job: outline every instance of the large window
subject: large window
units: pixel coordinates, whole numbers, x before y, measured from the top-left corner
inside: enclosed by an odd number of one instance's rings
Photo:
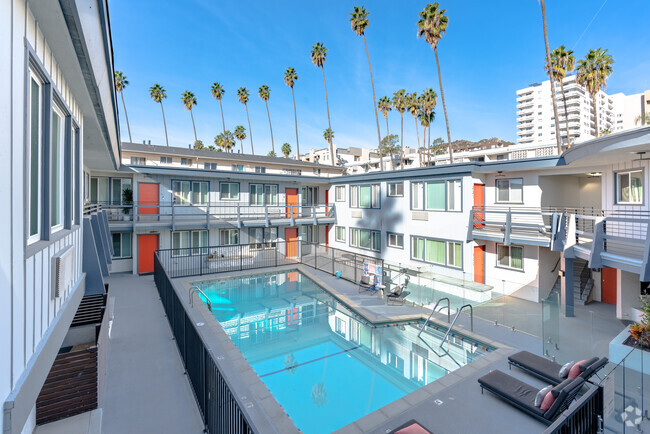
[[[208,182],[198,181],[193,181],[192,184],[192,203],[195,205],[204,205],[208,204],[208,193],[209,191]]]
[[[90,180],[90,198],[91,202],[96,203],[108,203],[110,200],[110,178],[104,177],[97,177],[99,178],[92,177]]]
[[[502,267],[509,268],[517,270],[523,270],[523,247],[517,246],[509,246],[498,244],[497,247],[497,266]]]
[[[208,203],[208,198],[209,184],[205,181],[172,181],[173,203],[179,205],[204,205]]]
[[[380,231],[376,231],[363,229],[350,228],[350,239],[349,246],[356,247],[376,251],[381,251],[381,243],[380,241],[381,235]]]
[[[64,172],[64,157],[66,130],[66,120],[62,111],[55,105],[53,105],[51,130],[50,169],[50,224],[53,230],[57,230],[63,228],[64,210],[64,187],[65,183]]]
[[[173,203],[183,205],[190,205],[190,181],[172,181]]]
[[[130,156],[130,164],[133,165],[146,165],[146,158],[144,157],[136,157],[132,156],[131,158]]]
[[[174,256],[181,256],[190,254],[203,254],[207,253],[208,239],[208,230],[197,230],[195,231],[176,231],[172,232],[172,247]]]
[[[411,253],[413,259],[430,263],[449,266],[449,267],[462,268],[462,243],[454,241],[441,240],[419,237],[411,237]]]
[[[252,249],[275,248],[276,246],[278,235],[278,227],[270,227],[266,228],[249,228],[249,243]]]
[[[29,191],[28,236],[28,242],[33,242],[40,239],[41,209],[41,172],[42,150],[42,113],[43,83],[30,69],[30,85],[29,89],[30,95],[29,100],[30,104],[29,113],[29,126],[28,131],[29,135],[28,180]]]
[[[301,189],[301,203],[303,206],[314,205],[318,204],[319,191],[318,187],[314,187],[303,186]]]
[[[239,183],[232,183],[222,182],[220,185],[220,200],[239,200]]]
[[[303,225],[301,228],[301,241],[309,243],[318,243],[318,226],[311,226]]]
[[[366,185],[350,185],[350,207],[355,208],[381,208],[380,199],[380,185],[378,184]]]
[[[335,229],[335,240],[338,242],[345,242],[346,235],[346,231],[345,227],[340,226],[336,226]]]
[[[411,209],[416,210],[445,211],[462,211],[461,207],[462,185],[461,180],[440,180],[442,181],[411,182]]]
[[[404,247],[404,239],[403,234],[392,233],[388,233],[387,237],[387,241],[388,247],[403,249]]]
[[[252,205],[277,205],[278,201],[278,186],[276,185],[254,184],[250,184],[250,190],[249,203]]]
[[[220,245],[239,245],[239,229],[220,229]]]
[[[388,196],[393,197],[402,197],[404,196],[403,189],[403,182],[399,182],[395,183],[388,183]]]
[[[335,186],[335,201],[338,202],[344,202],[345,200],[345,186]]]
[[[116,233],[112,233],[113,253],[112,257],[116,259],[131,258],[132,256],[132,232],[118,232]]]
[[[616,174],[616,204],[643,204],[643,170],[636,170],[634,171],[620,172]]]
[[[130,178],[111,178],[111,203],[120,205],[123,201],[123,194],[124,190],[128,189],[132,189],[132,184]]]
[[[512,179],[500,179],[496,180],[497,198],[496,197],[497,202],[519,203],[523,202],[523,178],[514,178]]]

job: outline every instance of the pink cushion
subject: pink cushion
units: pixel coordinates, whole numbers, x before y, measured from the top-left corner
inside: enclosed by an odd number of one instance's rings
[[[552,405],[556,398],[553,396],[553,392],[549,391],[544,398],[541,404],[540,409],[540,410],[545,411],[547,411]]]
[[[583,360],[576,363],[572,366],[570,370],[567,378],[572,379],[576,378],[581,374],[583,370],[581,368],[582,364],[586,362],[586,360]]]

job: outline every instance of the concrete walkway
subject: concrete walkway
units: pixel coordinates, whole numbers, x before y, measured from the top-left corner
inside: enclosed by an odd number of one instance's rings
[[[102,432],[106,434],[141,433],[202,433],[204,428],[196,402],[186,375],[174,340],[155,287],[152,276],[142,277],[124,274],[118,274],[105,279],[110,284],[109,299],[114,298],[114,320],[107,352],[106,373],[100,405],[103,411]]]

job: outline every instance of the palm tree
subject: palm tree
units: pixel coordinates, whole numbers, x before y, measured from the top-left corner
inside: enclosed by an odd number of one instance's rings
[[[384,116],[386,121],[387,133],[386,137],[390,136],[389,129],[389,124],[387,118],[388,114],[392,109],[391,100],[386,96],[384,96],[379,99],[377,106]],[[383,169],[383,154],[382,150],[381,141],[380,142],[379,152],[380,156],[381,163],[380,165],[382,171]],[[394,163],[391,155],[390,159],[391,163],[392,170],[394,170]]]
[[[285,158],[288,158],[291,152],[291,147],[289,143],[284,143],[281,148],[282,153],[284,154]]]
[[[214,143],[219,149],[223,149],[223,142],[224,140],[223,133],[219,133],[216,137],[215,135]],[[207,148],[210,149],[210,148],[212,145],[211,146]]]
[[[233,133],[228,130],[227,130],[222,133],[223,138],[222,141],[222,145],[225,150],[229,152],[232,152],[232,150],[235,145],[235,138]]]
[[[376,97],[371,62],[365,36],[365,30],[369,23],[368,16],[369,14],[362,5],[362,7],[354,6],[353,12],[350,15],[350,22],[352,28],[358,36],[362,36],[366,53],[367,55],[369,66],[373,98],[373,107],[375,112],[378,137],[378,146],[380,154],[380,170],[383,170],[383,161],[381,161],[381,137],[378,116]]]
[[[546,56],[546,69],[549,73],[552,103],[554,118],[555,133],[558,152],[558,155],[562,153],[562,145],[557,106],[554,79],[551,73],[552,69],[552,64],[548,39],[547,23],[545,9],[545,0],[540,0],[543,22],[543,28]]]
[[[269,109],[268,108],[268,100],[270,96],[270,88],[266,85],[262,85],[259,89],[259,95],[260,97],[265,103],[267,111],[267,114],[269,121],[271,135],[272,145],[272,151],[275,152],[274,149],[274,142],[271,122]]]
[[[327,49],[322,43],[318,42],[312,47],[311,54],[311,60],[316,66],[321,68],[323,76],[325,92],[326,99],[326,103],[328,119],[328,129],[331,130],[331,125],[328,99],[326,83],[324,71],[324,64],[327,53]],[[335,156],[332,141],[329,141],[329,151],[331,159],[331,164],[335,166]]]
[[[635,125],[640,124],[642,126],[646,125],[650,125],[650,114],[648,113],[642,113],[644,114],[639,114],[635,119]]]
[[[597,104],[596,97],[600,88],[605,88],[607,79],[612,72],[612,65],[614,62],[611,55],[607,54],[607,50],[603,50],[601,47],[596,50],[589,50],[585,58],[579,61],[578,64],[576,80],[579,84],[583,85],[591,96],[594,111],[595,137],[599,137]]]
[[[239,101],[245,106],[249,128],[250,139],[251,145],[252,155],[254,155],[254,151],[252,135],[252,131],[251,127],[250,120],[247,108],[247,103],[249,99],[249,93],[245,87],[242,87],[237,90],[237,94]],[[243,154],[243,149],[242,152]]]
[[[129,83],[124,74],[120,71],[115,71],[114,75],[115,81],[115,86],[116,90],[121,96],[122,101],[123,105],[127,124],[127,128],[129,135],[129,141],[132,142],[130,128],[127,111],[125,105],[123,94],[124,88],[128,86]]]
[[[212,86],[211,87],[211,93],[213,97],[219,101],[222,119],[223,129],[224,133],[226,131],[225,126],[225,122],[223,113],[222,100],[223,97],[225,93],[225,90],[222,85],[218,82],[214,82]]]
[[[553,87],[553,81],[559,82],[564,106],[565,124],[567,134],[567,146],[571,148],[571,143],[566,98],[563,83],[563,81],[567,74],[573,70],[575,66],[575,58],[572,50],[566,50],[563,44],[561,46],[553,50],[551,54],[552,79],[551,84]],[[548,64],[546,64],[545,68],[548,74]]]
[[[154,84],[150,89],[150,96],[156,103],[160,103],[163,118],[166,140],[166,145],[169,146],[168,140],[168,136],[166,126],[165,116],[162,101],[164,98],[168,98],[165,90],[162,86],[158,84]]]
[[[423,110],[418,111],[418,118],[420,122],[423,127],[423,147],[427,156],[426,160],[426,164],[428,167],[429,159],[429,154],[427,145],[426,141],[427,137],[427,131],[430,125],[430,120],[429,118]]]
[[[414,118],[416,128],[418,151],[418,161],[419,167],[422,167],[422,160],[420,143],[419,136],[419,129],[417,119],[418,114],[420,110],[420,99],[415,91],[410,94],[406,94],[406,102],[407,110],[411,113]]]
[[[195,105],[197,105],[197,100],[194,94],[189,91],[185,91],[182,95],[181,99],[184,105],[185,109],[190,111],[194,131],[195,139],[195,145],[198,140],[196,133],[195,122],[194,124],[193,114],[192,110]]]
[[[393,93],[392,104],[393,108],[400,113],[401,117],[401,132],[400,136],[401,142],[401,154],[400,161],[401,169],[405,168],[404,167],[404,150],[403,127],[403,121],[404,113],[407,109],[405,89],[401,89]]]
[[[428,128],[429,136],[426,148],[429,148],[430,142],[430,133],[431,135],[430,125],[433,120],[434,114],[434,110],[437,104],[437,95],[435,91],[431,88],[427,88],[421,93],[420,100],[420,105],[423,112],[424,112],[421,119],[421,123],[422,123],[424,127],[425,122],[427,130]],[[424,146],[424,139],[423,141],[423,148]],[[428,150],[426,154],[429,154]]]
[[[243,144],[243,139],[244,141],[247,137],[246,131],[244,127],[240,125],[237,125],[234,131],[234,135],[240,142],[242,154],[244,153]]]
[[[449,153],[450,157],[450,163],[453,163],[453,152],[451,143],[449,123],[448,118],[441,77],[437,46],[439,41],[445,32],[448,24],[448,18],[443,14],[447,11],[444,9],[440,9],[439,4],[436,2],[426,6],[419,14],[420,19],[417,23],[418,28],[417,37],[423,37],[426,42],[430,44],[434,51],[436,62],[444,113],[445,117],[448,140]]]
[[[295,127],[296,135],[296,145],[297,143],[296,159],[298,159],[299,151],[298,129],[297,126],[297,115],[295,99],[294,90],[294,83],[298,80],[298,76],[296,70],[292,67],[288,67],[285,72],[284,79],[285,84],[291,88],[294,108]]]
[[[324,130],[323,135],[324,139],[329,143],[330,153],[333,148],[333,142],[334,134],[333,130],[330,129],[332,128],[327,128],[329,129]],[[335,156],[333,156],[332,159],[332,165],[335,165]]]

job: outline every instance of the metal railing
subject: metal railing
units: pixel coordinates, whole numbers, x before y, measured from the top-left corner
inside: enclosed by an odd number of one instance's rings
[[[473,207],[470,213],[470,220],[473,231],[478,231],[494,233],[501,233],[506,238],[515,235],[550,238],[551,232],[551,221],[553,213],[558,211],[553,208],[499,207],[501,206],[483,206],[479,207]]]
[[[446,309],[447,307],[448,324],[450,321],[450,299],[447,297],[441,297],[436,303],[426,320],[423,324],[418,333],[419,337],[423,331],[430,320],[433,314],[436,310],[441,302],[446,299],[447,303]],[[445,307],[444,305],[443,308]]]
[[[193,307],[193,298],[194,294],[198,292],[199,293],[204,297],[205,301],[206,304],[209,310],[212,311],[212,304],[210,300],[204,292],[198,287],[194,285],[190,287],[189,294],[189,298],[190,306]]]
[[[88,215],[96,213],[102,210],[102,205],[98,203],[86,203],[88,204],[84,204],[83,211],[83,215]]]
[[[470,309],[471,331],[473,331],[473,308],[471,304],[465,304],[459,308],[454,318],[449,327],[440,344],[441,348],[446,340],[447,341],[448,337],[452,330],[458,318],[462,312],[464,308],[469,307]]]

